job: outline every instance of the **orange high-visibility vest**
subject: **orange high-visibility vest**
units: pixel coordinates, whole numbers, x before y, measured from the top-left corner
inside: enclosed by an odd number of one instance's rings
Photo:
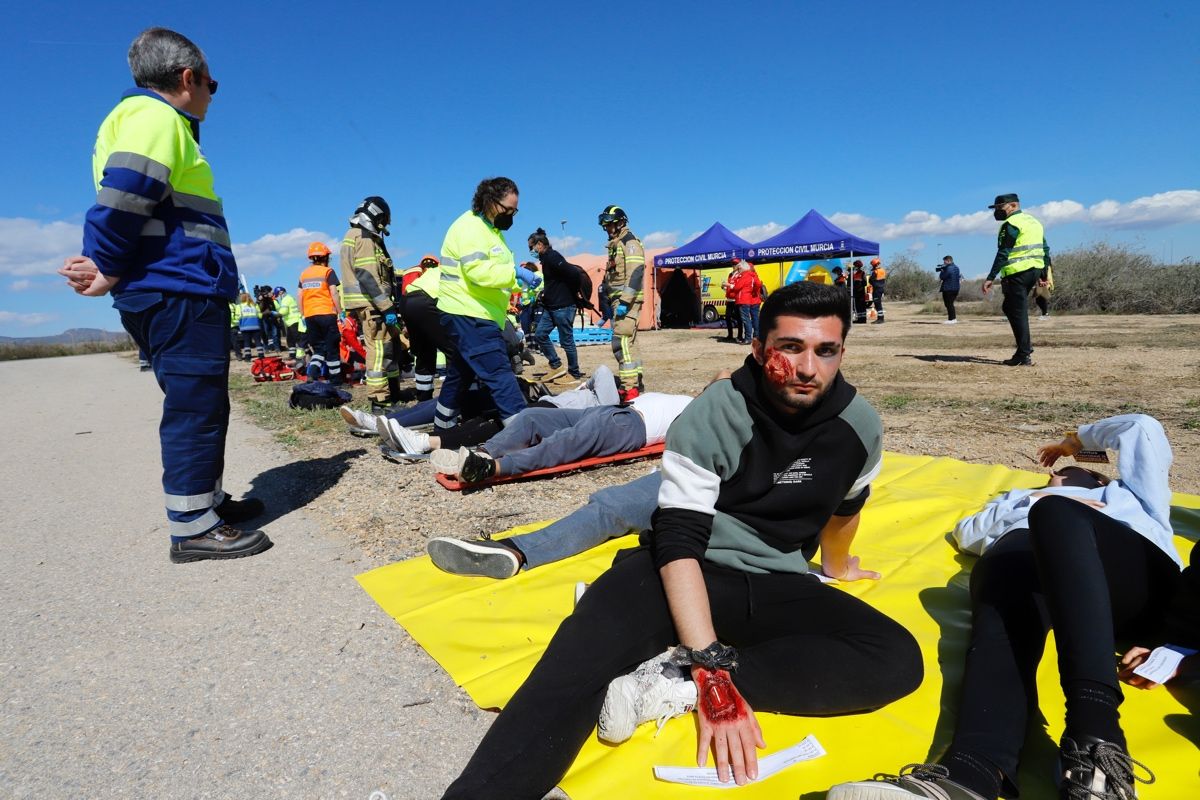
[[[321,315],[331,315],[335,314],[332,291],[328,278],[332,273],[332,269],[326,265],[318,264],[313,264],[301,273],[299,284],[304,317],[309,317]]]

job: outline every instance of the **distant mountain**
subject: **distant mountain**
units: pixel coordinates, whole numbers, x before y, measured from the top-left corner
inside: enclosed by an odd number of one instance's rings
[[[77,328],[67,330],[60,334],[49,336],[27,337],[14,337],[0,336],[0,344],[16,346],[28,345],[73,344],[91,342],[100,342],[121,341],[129,338],[126,332],[115,332],[92,328]]]

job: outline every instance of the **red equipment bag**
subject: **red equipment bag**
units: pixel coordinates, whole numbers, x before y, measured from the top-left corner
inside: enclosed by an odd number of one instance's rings
[[[251,366],[251,374],[256,382],[266,382],[292,380],[295,376],[294,371],[285,364],[281,357],[273,356],[268,356],[254,359]]]

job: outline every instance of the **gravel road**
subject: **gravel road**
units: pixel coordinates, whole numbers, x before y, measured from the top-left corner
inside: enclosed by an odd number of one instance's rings
[[[493,716],[476,709],[446,675],[358,586],[352,576],[377,564],[302,509],[341,478],[345,462],[331,462],[322,486],[298,480],[313,472],[235,414],[228,442],[225,488],[263,498],[270,509],[261,523],[276,545],[264,555],[229,562],[169,563],[157,436],[162,397],[151,375],[113,354],[3,363],[0,438],[4,442],[0,586],[0,796],[14,798],[324,798],[437,797],[464,763]]]

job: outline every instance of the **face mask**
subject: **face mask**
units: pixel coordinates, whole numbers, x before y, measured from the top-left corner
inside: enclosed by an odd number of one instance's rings
[[[996,208],[994,211],[994,219],[998,221],[1002,221],[1006,219],[1008,215],[1004,210],[1000,208]]]
[[[540,254],[535,249],[531,248],[529,252],[530,252],[531,256],[535,257],[535,258],[539,257]]]
[[[510,229],[513,223],[514,215],[506,212],[501,212],[496,215],[493,224],[498,230],[504,231]]]

